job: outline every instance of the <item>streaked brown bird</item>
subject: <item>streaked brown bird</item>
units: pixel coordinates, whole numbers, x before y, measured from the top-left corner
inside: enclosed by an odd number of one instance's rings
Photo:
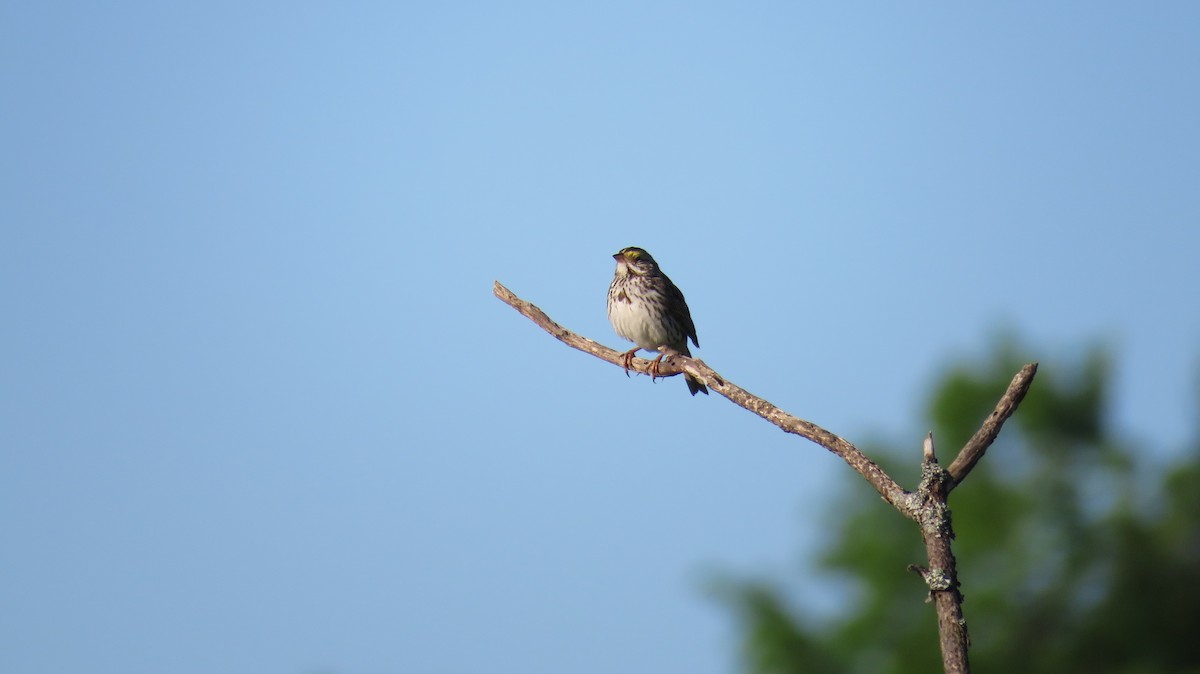
[[[622,354],[627,375],[635,353],[640,349],[655,351],[659,354],[652,362],[650,370],[652,377],[656,376],[663,357],[672,353],[691,357],[687,342],[689,338],[698,347],[695,328],[684,295],[662,271],[652,256],[642,248],[628,247],[613,255],[617,263],[614,278],[609,288],[607,305],[608,317],[617,334],[638,346]],[[708,390],[700,381],[685,373],[684,379],[693,397],[698,391],[708,394]]]

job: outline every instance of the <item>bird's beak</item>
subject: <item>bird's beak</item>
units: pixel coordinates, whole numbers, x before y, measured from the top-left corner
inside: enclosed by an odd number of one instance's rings
[[[624,258],[623,253],[619,252],[612,255],[613,258],[618,261],[620,261]]]

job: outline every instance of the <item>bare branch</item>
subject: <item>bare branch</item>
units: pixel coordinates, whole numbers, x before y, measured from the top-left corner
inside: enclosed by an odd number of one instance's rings
[[[996,407],[973,437],[967,442],[947,470],[952,479],[949,489],[955,488],[974,467],[997,437],[1005,421],[1014,413],[1028,391],[1037,372],[1038,363],[1031,363],[1026,365],[1016,374]]]
[[[593,355],[616,365],[621,365],[621,353],[567,330],[552,320],[538,307],[520,298],[496,280],[493,291],[496,296],[541,327],[553,336],[569,346]],[[644,359],[634,359],[634,369],[647,374],[649,361]],[[664,365],[664,374],[678,374],[678,371],[669,371]]]
[[[810,422],[788,414],[769,402],[752,394],[730,382],[700,360],[676,355],[664,360],[659,373],[665,376],[686,372],[735,404],[759,416],[787,432],[808,439],[840,457],[873,486],[885,500],[906,516],[916,518],[906,492],[885,472],[850,442]],[[497,281],[494,285],[494,294],[499,298],[564,343],[615,365],[621,366],[620,353],[568,330],[556,323],[537,307],[517,296]],[[639,372],[647,372],[650,360],[634,359],[633,366]]]
[[[936,606],[944,668],[947,674],[969,674],[968,654],[969,638],[961,607],[962,599],[951,542],[954,536],[947,500],[950,490],[963,480],[996,438],[1004,423],[1014,412],[1029,388],[1037,369],[1037,363],[1026,365],[1015,377],[995,409],[972,439],[967,443],[947,470],[938,464],[931,432],[925,439],[922,454],[922,479],[916,492],[907,492],[876,464],[848,441],[810,422],[791,415],[730,382],[700,360],[676,355],[664,359],[659,374],[664,377],[686,372],[735,404],[752,412],[787,432],[808,439],[840,457],[873,486],[883,498],[903,514],[919,524],[926,547],[928,567],[913,565],[909,568],[919,573],[929,588],[930,598]],[[621,353],[567,330],[553,321],[537,307],[523,300],[496,281],[494,288],[495,295],[564,343],[615,365],[622,366]],[[633,359],[632,368],[648,374],[649,360]]]

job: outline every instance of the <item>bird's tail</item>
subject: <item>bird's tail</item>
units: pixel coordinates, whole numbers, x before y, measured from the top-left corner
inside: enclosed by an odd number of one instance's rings
[[[693,396],[700,392],[708,395],[708,389],[698,380],[684,372],[684,378],[690,393]],[[691,357],[690,351],[685,340],[678,352],[684,356]]]

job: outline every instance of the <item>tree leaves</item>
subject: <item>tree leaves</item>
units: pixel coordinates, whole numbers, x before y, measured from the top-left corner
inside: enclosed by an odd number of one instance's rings
[[[1113,673],[1200,672],[1200,641],[1192,633],[1200,621],[1200,449],[1193,447],[1181,464],[1148,480],[1135,472],[1141,452],[1115,438],[1107,421],[1112,361],[1102,349],[1092,348],[1074,363],[1043,362],[1039,377],[999,441],[951,498],[956,534],[955,550],[973,645],[970,658],[975,672],[1109,672]],[[922,601],[926,587],[904,567],[924,557],[916,526],[854,486],[829,516],[838,528],[820,561],[820,572],[853,579],[860,591],[846,598],[845,612],[831,621],[809,620],[802,608],[792,611],[779,591],[763,583],[730,584],[723,595],[743,625],[743,660],[747,673],[764,674],[811,672],[940,672],[934,609]],[[984,418],[1020,363],[1037,359],[1009,339],[984,361],[950,367],[930,398],[929,413],[941,456],[963,445]],[[869,451],[891,475],[896,464],[918,463],[915,442]]]

